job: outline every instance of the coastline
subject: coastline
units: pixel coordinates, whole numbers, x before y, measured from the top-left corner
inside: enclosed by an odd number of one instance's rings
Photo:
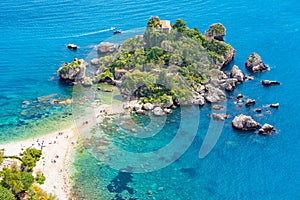
[[[15,156],[19,156],[19,154],[27,148],[34,148],[42,150],[42,156],[33,171],[33,173],[42,172],[46,178],[44,184],[38,186],[46,192],[54,194],[60,200],[69,200],[73,199],[72,192],[72,181],[71,176],[72,164],[76,150],[80,142],[80,132],[87,132],[97,123],[101,122],[104,116],[106,116],[124,113],[123,103],[117,103],[115,104],[104,104],[96,106],[89,111],[93,111],[96,115],[88,115],[87,112],[77,120],[74,120],[71,125],[54,132],[47,134],[22,140],[12,141],[4,144],[0,144],[0,149],[5,149],[4,155]],[[99,114],[99,110],[105,111]]]
[[[77,128],[73,125],[71,127],[42,136],[35,138],[28,139],[21,141],[8,143],[6,144],[1,144],[0,147],[5,149],[5,155],[14,155],[18,156],[21,151],[25,149],[30,147],[40,149],[42,149],[42,156],[41,160],[37,162],[37,165],[34,169],[34,173],[41,171],[46,178],[44,185],[39,185],[42,189],[48,193],[51,193],[56,195],[58,199],[62,200],[67,199],[72,199],[70,194],[71,188],[71,180],[70,167],[72,160],[73,153],[76,148],[77,141],[79,136]]]

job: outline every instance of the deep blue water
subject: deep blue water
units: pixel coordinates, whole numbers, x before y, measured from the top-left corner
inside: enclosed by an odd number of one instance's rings
[[[113,35],[107,28],[116,27],[124,31],[144,27],[150,15],[158,15],[163,19],[169,19],[173,21],[177,18],[183,18],[189,27],[198,27],[203,33],[212,23],[221,22],[227,27],[226,41],[232,45],[237,51],[234,63],[244,70],[243,64],[250,53],[254,51],[258,52],[266,63],[271,67],[271,71],[254,75],[255,80],[239,86],[232,95],[233,96],[240,92],[247,96],[257,100],[257,106],[279,102],[281,107],[270,115],[264,113],[263,117],[255,116],[251,109],[237,109],[229,100],[227,112],[233,115],[244,112],[252,115],[260,122],[273,124],[280,133],[269,137],[264,137],[254,134],[244,134],[231,129],[230,120],[226,121],[221,136],[211,153],[203,159],[198,159],[198,152],[208,128],[210,107],[204,107],[201,111],[200,123],[197,136],[187,152],[175,162],[163,169],[149,173],[135,174],[124,174],[108,167],[102,166],[94,156],[84,151],[78,158],[76,166],[79,172],[77,186],[92,199],[106,199],[115,196],[116,192],[110,192],[108,186],[116,180],[123,180],[125,190],[118,195],[137,197],[141,199],[212,199],[300,199],[299,118],[299,73],[300,63],[298,58],[300,50],[300,4],[298,0],[282,1],[209,0],[187,1],[145,1],[138,3],[134,1],[70,0],[30,0],[16,1],[9,0],[0,2],[0,79],[0,141],[20,138],[36,134],[32,130],[44,132],[52,128],[54,124],[65,119],[73,111],[68,107],[57,107],[37,102],[37,97],[52,94],[58,94],[56,98],[63,98],[71,96],[71,89],[59,83],[55,73],[59,66],[66,61],[71,61],[75,57],[87,57],[95,45]],[[165,127],[157,139],[148,141],[145,151],[165,144],[158,141],[170,141],[179,126],[176,122]],[[261,79],[275,79],[283,83],[278,87],[264,88],[259,84]],[[75,43],[81,47],[75,53],[66,48],[67,43]],[[24,99],[32,103],[28,106],[21,106]],[[153,191],[152,197],[147,195],[148,189]],[[134,189],[133,195],[127,186]],[[20,115],[25,109],[27,114]],[[132,146],[132,151],[139,150]]]

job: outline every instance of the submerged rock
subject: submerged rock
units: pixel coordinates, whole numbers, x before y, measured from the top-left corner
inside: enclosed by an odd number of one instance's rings
[[[246,62],[245,63],[246,69],[252,72],[263,72],[269,70],[269,67],[264,64],[260,56],[256,53],[251,53],[253,54],[250,54]]]
[[[30,103],[29,101],[23,101],[22,104],[27,105],[31,104]]]
[[[268,80],[263,80],[262,83],[262,85],[267,86],[276,85],[280,85],[280,82],[276,81]]]
[[[273,128],[275,127],[269,124],[264,124],[259,130],[259,134],[265,135],[269,135],[277,131],[275,130],[277,129]]]
[[[261,126],[258,122],[257,122],[250,116],[245,116],[247,115],[240,114],[240,115],[235,117],[232,122],[233,129],[234,128],[240,130],[247,131],[256,130],[262,127]]]

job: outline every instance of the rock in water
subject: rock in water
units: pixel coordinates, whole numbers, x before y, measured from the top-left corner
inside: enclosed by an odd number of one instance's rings
[[[267,86],[276,85],[280,85],[280,82],[276,81],[268,80],[263,80],[262,83],[262,85]]]
[[[270,107],[273,108],[279,108],[279,103],[273,103],[275,104],[270,104]]]
[[[58,69],[57,73],[61,79],[67,82],[68,83],[76,84],[81,82],[82,80],[84,83],[85,77],[85,71],[88,64],[83,59],[79,59],[75,58],[73,62],[69,63],[65,63],[63,66]]]
[[[219,121],[224,121],[224,120],[229,118],[229,115],[227,114],[221,114],[213,113],[210,115],[214,120]]]
[[[165,114],[161,107],[155,107],[153,110],[153,114],[156,116],[161,116],[165,115]]]
[[[247,131],[256,130],[262,127],[261,126],[258,122],[257,122],[250,116],[245,116],[247,115],[240,114],[240,115],[235,117],[232,122],[233,129],[234,128],[240,130]]]
[[[244,73],[237,67],[239,66],[234,65],[232,68],[230,76],[232,77],[230,78],[234,78],[238,80],[238,82],[244,82],[246,78]]]
[[[115,44],[108,42],[102,42],[98,47],[97,51],[99,55],[107,55],[113,53],[117,50],[117,46]]]
[[[145,110],[140,109],[136,111],[136,114],[141,115],[145,115]]]
[[[208,90],[209,91],[205,94],[205,98],[207,102],[214,103],[222,102],[226,100],[226,94],[221,90],[211,85],[207,85],[206,87]]]
[[[252,72],[263,72],[269,70],[269,67],[264,64],[260,56],[256,53],[251,53],[253,54],[250,54],[246,62],[245,63],[246,69]]]
[[[245,106],[248,107],[254,105],[255,105],[256,101],[252,99],[247,99]]]
[[[149,103],[145,103],[147,104],[143,104],[142,108],[147,111],[150,110],[152,110],[154,108],[153,104]]]
[[[259,134],[265,135],[269,135],[275,132],[276,132],[275,128],[273,128],[275,127],[269,124],[264,124],[259,130]]]
[[[224,106],[220,105],[215,105],[211,108],[214,110],[223,110],[224,108]]]

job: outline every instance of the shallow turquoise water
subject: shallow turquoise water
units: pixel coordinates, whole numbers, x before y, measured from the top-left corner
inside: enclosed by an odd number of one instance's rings
[[[77,185],[85,199],[117,199],[116,195],[124,198],[155,199],[300,199],[300,186],[299,135],[298,126],[299,114],[298,93],[300,40],[299,33],[300,4],[297,0],[285,1],[221,1],[217,0],[197,1],[145,1],[137,3],[132,1],[89,1],[33,0],[15,1],[10,0],[1,2],[0,23],[0,136],[1,142],[32,135],[49,131],[56,125],[57,121],[65,120],[74,110],[69,107],[58,107],[37,103],[37,97],[52,94],[58,94],[58,99],[72,96],[72,90],[58,81],[55,72],[64,61],[71,61],[75,57],[88,57],[96,44],[112,36],[107,28],[116,27],[124,31],[144,27],[150,15],[158,15],[162,18],[174,20],[179,17],[185,20],[189,27],[198,27],[202,32],[215,22],[222,22],[227,28],[226,40],[238,51],[233,63],[243,68],[243,64],[250,53],[256,50],[270,67],[271,71],[261,74],[255,74],[255,80],[239,86],[233,94],[229,94],[229,98],[240,92],[257,100],[258,106],[280,101],[280,108],[269,115],[265,113],[263,117],[253,116],[261,123],[267,122],[274,125],[280,133],[270,137],[263,137],[253,134],[244,134],[231,129],[230,120],[226,121],[220,137],[214,149],[203,159],[199,159],[198,153],[208,128],[210,107],[206,106],[200,110],[200,124],[195,139],[184,155],[167,167],[150,173],[125,174],[102,164],[99,157],[89,149],[78,156],[76,166],[78,170]],[[170,122],[157,137],[145,139],[147,145],[142,145],[143,140],[131,138],[126,140],[111,136],[110,139],[123,148],[134,152],[147,151],[164,146],[176,133],[180,119]],[[278,87],[264,88],[259,84],[261,79],[275,79],[283,83]],[[227,107],[229,114],[234,115],[244,112],[255,116],[251,109],[238,109],[229,101]],[[108,186],[117,182],[116,180],[122,180],[121,185],[124,191],[110,191]],[[81,47],[75,53],[66,48],[67,43],[75,43]],[[21,108],[24,100],[32,102],[27,108]],[[22,111],[29,109],[34,112],[25,116],[21,115]],[[147,190],[152,190],[152,195],[148,197]],[[170,117],[178,118],[176,113]],[[107,152],[111,156],[115,152]],[[136,149],[142,146],[146,149]]]

